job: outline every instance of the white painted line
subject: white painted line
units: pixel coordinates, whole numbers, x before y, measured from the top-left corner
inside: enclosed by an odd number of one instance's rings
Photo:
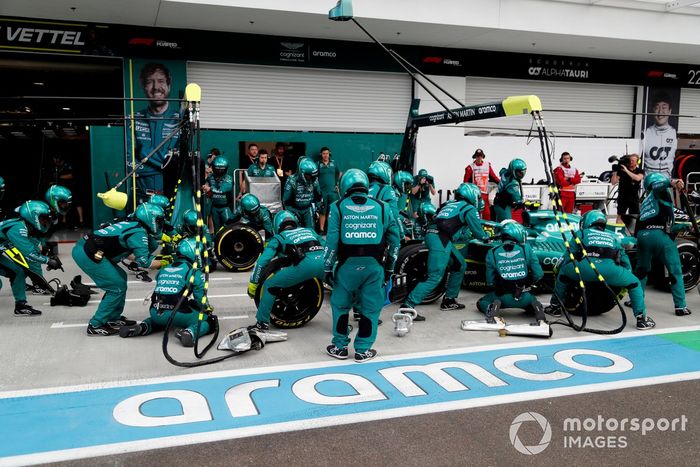
[[[208,295],[208,298],[219,298],[242,297],[248,297],[247,293],[242,294],[234,294],[212,295]],[[143,302],[145,298],[129,298],[124,301],[128,302]],[[90,300],[87,304],[99,304],[101,300]],[[45,306],[49,306],[51,304],[48,302],[42,304]]]
[[[233,277],[216,277],[214,278],[210,277],[209,280],[210,282],[217,281],[228,281],[233,280]],[[129,284],[149,284],[149,282],[146,282],[138,280],[130,280],[126,282]],[[93,282],[85,282],[82,284],[86,285],[95,287],[97,285]]]
[[[76,323],[64,324],[64,322],[56,322],[51,324],[50,329],[70,328],[77,327],[85,327],[89,323]],[[235,315],[231,316],[217,316],[219,320],[247,319],[249,318],[248,315]]]
[[[240,428],[174,436],[56,451],[10,457],[0,458],[0,466],[39,464],[83,458],[120,454],[138,451],[147,451],[164,448],[264,435],[372,421],[443,412],[549,398],[669,383],[700,379],[700,371],[679,374],[593,384],[470,399],[382,410],[378,411],[319,418]]]
[[[183,375],[139,379],[85,384],[0,392],[0,399],[86,391],[100,389],[146,385],[219,378],[225,378],[244,375],[252,375],[287,371],[312,369],[347,366],[354,367],[356,363],[325,360],[295,364],[225,370]],[[700,325],[660,329],[656,328],[651,330],[640,332],[635,331],[611,336],[586,336],[544,340],[538,339],[524,342],[487,345],[393,355],[391,356],[377,357],[377,361],[396,361],[413,358],[467,354],[495,350],[507,350],[523,348],[557,345],[569,343],[582,343],[601,340],[630,338],[661,334],[700,330]],[[325,354],[325,349],[319,349],[319,354]]]
[[[62,328],[83,327],[87,326],[87,323],[69,324],[65,324],[62,322],[56,322],[58,323],[54,323],[49,327],[52,329]]]

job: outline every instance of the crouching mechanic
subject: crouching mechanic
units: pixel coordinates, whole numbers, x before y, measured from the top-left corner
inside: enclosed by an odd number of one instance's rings
[[[673,208],[671,189],[672,181],[663,174],[656,172],[645,176],[643,185],[647,195],[642,202],[636,228],[638,251],[635,275],[640,279],[642,289],[645,289],[653,258],[660,260],[671,276],[671,291],[677,317],[692,314],[686,304],[684,283],[679,254],[674,241],[675,235],[680,231],[690,226],[675,222]]]
[[[466,234],[463,229],[469,230],[473,238],[485,240],[489,237],[482,228],[478,211],[480,197],[480,190],[476,187],[472,188],[471,184],[463,183],[454,192],[454,200],[442,206],[426,229],[425,243],[428,248],[427,272],[428,276],[424,282],[418,283],[401,306],[401,308],[414,308],[423,301],[424,297],[438,286],[448,268],[450,272],[447,282],[447,287],[445,295],[440,306],[440,310],[451,310],[462,309],[466,306],[456,301],[466,269],[465,259],[452,243]],[[418,315],[412,320],[417,321],[425,321],[425,316]]]
[[[323,279],[323,248],[320,238],[312,229],[299,226],[296,217],[287,211],[282,210],[276,214],[274,220],[274,227],[275,235],[271,238],[257,262],[248,287],[248,296],[254,298],[261,279],[261,273],[270,262],[276,257],[284,258],[289,262],[288,266],[281,269],[265,280],[256,316],[256,328],[263,330],[269,329],[270,313],[275,300],[275,295],[270,291],[275,288],[288,288],[313,278]]]
[[[628,290],[634,314],[637,319],[637,328],[642,330],[654,328],[655,323],[646,313],[644,298],[644,288],[632,272],[630,261],[616,234],[606,230],[607,217],[599,210],[593,210],[584,214],[580,221],[580,243],[574,243],[570,251],[579,263],[567,259],[560,265],[556,280],[550,307],[546,308],[547,313],[558,317],[561,313],[562,301],[566,295],[567,284],[578,283],[579,279],[577,268],[580,272],[581,278],[584,282],[598,282],[600,274],[611,287],[623,287]],[[593,264],[595,269],[582,262],[582,247]]]
[[[197,232],[197,211],[190,209],[183,214],[181,231],[177,234],[182,238],[194,238]],[[204,238],[206,241],[208,255],[207,255],[211,271],[215,270],[217,262],[214,253],[212,237],[207,228],[203,228]]]
[[[523,204],[523,199],[520,188],[520,184],[526,174],[527,166],[524,160],[515,158],[511,161],[507,168],[502,168],[499,174],[501,179],[497,188],[497,193],[494,202],[494,208],[495,220],[498,222],[512,218],[511,207],[521,207]]]
[[[147,203],[143,203],[137,207],[132,220],[118,222],[107,226],[92,233],[83,235],[78,241],[72,251],[72,256],[76,263],[95,283],[96,287],[106,291],[94,315],[90,320],[86,333],[91,336],[110,336],[118,333],[121,326],[137,324],[137,323],[122,316],[125,304],[127,287],[127,273],[118,265],[122,259],[132,255],[139,267],[157,269],[165,266],[168,262],[155,260],[149,245],[149,237],[161,239],[164,216],[163,208]]]
[[[40,249],[42,238],[48,231],[52,223],[50,209],[46,203],[39,201],[27,201],[18,208],[19,217],[6,220],[0,223],[0,248],[3,252],[0,256],[0,275],[9,278],[15,302],[14,316],[33,316],[40,315],[41,311],[35,309],[26,302],[26,275],[31,274],[42,276],[41,265],[46,263],[48,271],[61,268],[61,262],[56,258],[50,258],[41,254]]]
[[[272,237],[274,228],[272,216],[268,208],[261,205],[259,199],[254,195],[249,193],[244,195],[241,199],[239,208],[234,213],[231,218],[227,223],[229,224],[241,221],[252,226],[255,230],[264,230],[266,242]]]
[[[503,243],[492,248],[486,255],[486,278],[487,284],[494,287],[494,291],[481,298],[477,303],[477,309],[488,316],[493,316],[495,310],[491,307],[497,299],[503,308],[516,308],[534,312],[537,321],[545,321],[543,305],[528,291],[528,287],[542,279],[544,274],[537,258],[530,246],[526,243],[527,233],[523,226],[511,220],[506,220],[501,223],[500,237]]]
[[[376,357],[377,351],[371,348],[375,341],[379,316],[385,300],[385,288],[392,275],[400,243],[398,227],[389,207],[384,202],[368,197],[369,182],[366,174],[358,169],[350,169],[341,177],[340,184],[341,199],[330,207],[327,241],[324,253],[324,281],[333,288],[330,298],[333,318],[332,343],[325,349],[329,355],[338,359],[348,359],[349,329],[348,320],[354,297],[358,297],[361,314],[354,346],[356,362],[364,362]]]
[[[192,347],[198,338],[209,333],[210,329],[208,320],[204,319],[199,324],[199,312],[208,307],[208,301],[205,297],[205,285],[203,273],[199,268],[194,269],[194,263],[197,262],[196,243],[195,238],[187,238],[180,241],[177,246],[175,261],[158,272],[155,289],[151,298],[150,317],[138,324],[123,326],[119,329],[120,338],[148,335],[155,332],[164,330],[171,316],[188,286],[192,280],[192,289],[188,295],[189,299],[185,298],[178,309],[172,324],[177,328],[182,328],[175,334],[184,347]]]
[[[284,186],[283,201],[284,208],[296,216],[299,221],[301,226],[314,229],[314,203],[318,203],[322,200],[322,196],[317,178],[318,176],[318,168],[315,162],[307,158],[303,158],[299,163],[298,172],[288,177]]]

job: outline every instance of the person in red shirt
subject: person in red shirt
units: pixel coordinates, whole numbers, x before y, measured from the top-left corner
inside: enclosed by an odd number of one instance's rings
[[[555,182],[559,190],[564,212],[569,213],[573,212],[575,201],[575,197],[576,185],[581,182],[581,178],[577,169],[571,166],[572,156],[567,152],[563,152],[560,158],[560,166],[554,169]]]
[[[482,219],[487,220],[491,220],[488,193],[488,182],[500,183],[500,180],[491,167],[490,163],[484,163],[485,155],[482,149],[477,149],[472,157],[474,161],[471,164],[466,166],[463,183],[472,183],[476,185],[480,188],[483,199],[485,203],[485,207],[481,215]]]

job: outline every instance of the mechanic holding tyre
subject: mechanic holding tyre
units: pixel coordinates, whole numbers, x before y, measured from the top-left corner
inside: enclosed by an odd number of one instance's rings
[[[686,304],[684,283],[679,253],[674,240],[675,234],[689,226],[675,222],[671,190],[672,181],[662,173],[652,172],[644,176],[643,187],[647,194],[641,204],[639,218],[636,227],[638,254],[635,272],[641,283],[642,288],[645,288],[652,264],[652,260],[659,260],[667,269],[671,277],[671,291],[677,317],[692,314]]]
[[[276,214],[274,220],[274,230],[275,234],[269,241],[262,254],[259,258],[252,273],[248,287],[248,295],[253,299],[261,280],[261,275],[266,266],[276,257],[284,258],[289,264],[266,279],[262,287],[261,297],[256,315],[256,327],[261,330],[269,330],[270,316],[275,299],[274,288],[289,288],[313,278],[323,279],[324,264],[323,259],[323,247],[320,238],[312,229],[300,226],[295,216],[289,212],[283,210]]]
[[[447,287],[445,295],[440,306],[440,310],[451,310],[462,309],[466,306],[456,301],[466,269],[466,264],[463,256],[452,243],[465,235],[464,230],[468,230],[474,239],[485,240],[489,237],[483,230],[478,213],[479,201],[481,197],[479,188],[471,184],[463,183],[454,191],[454,201],[446,203],[438,211],[432,222],[428,226],[425,238],[425,243],[429,250],[427,264],[427,279],[423,282],[418,283],[401,306],[401,308],[414,308],[418,304],[422,302],[425,296],[438,286],[448,268],[450,272],[447,282]],[[413,321],[424,321],[425,317],[417,314]]]
[[[296,216],[300,225],[307,228],[314,229],[314,204],[322,201],[322,196],[317,178],[318,178],[318,165],[309,158],[303,158],[299,163],[298,172],[289,176],[286,181],[284,186],[283,201],[284,208]]]
[[[261,205],[260,201],[255,195],[248,193],[243,196],[240,201],[240,205],[226,224],[231,224],[240,221],[252,226],[256,231],[264,230],[265,234],[265,240],[268,241],[273,235],[273,221],[272,216],[268,208]]]
[[[494,202],[494,208],[495,220],[498,222],[512,218],[511,207],[522,207],[523,203],[523,199],[520,187],[520,184],[526,174],[527,166],[524,160],[517,158],[511,161],[507,168],[502,168],[499,174],[501,179],[498,185],[497,192]]]
[[[516,308],[534,312],[537,321],[545,321],[543,306],[529,290],[530,286],[541,280],[544,274],[537,257],[530,246],[526,242],[528,234],[522,225],[511,220],[501,221],[500,237],[503,243],[492,248],[486,255],[486,280],[488,284],[494,287],[494,291],[478,300],[477,307],[482,313],[492,317],[497,313],[497,302],[504,308]]]
[[[359,169],[350,169],[341,177],[340,186],[341,200],[333,204],[330,209],[327,241],[324,253],[324,281],[332,287],[331,304],[333,318],[332,343],[325,349],[329,355],[338,359],[348,359],[349,329],[348,320],[354,297],[359,297],[361,313],[357,334],[354,341],[355,361],[361,363],[374,358],[378,352],[372,348],[376,338],[379,316],[384,304],[386,287],[392,276],[400,242],[398,227],[389,207],[384,202],[368,197],[369,181],[367,175]]]
[[[211,332],[209,322],[205,319],[199,320],[199,313],[210,306],[205,296],[205,285],[204,276],[200,268],[194,269],[193,264],[197,261],[196,246],[195,238],[185,238],[178,243],[174,262],[160,270],[156,278],[156,285],[151,298],[150,317],[137,324],[122,326],[119,330],[119,335],[123,338],[148,335],[154,332],[165,330],[171,316],[192,279],[192,289],[188,294],[191,298],[182,302],[173,320],[173,325],[180,329],[176,332],[176,336],[184,347],[193,347],[198,338]]]
[[[215,233],[231,219],[232,215],[231,207],[233,203],[233,178],[227,173],[229,164],[227,159],[222,156],[218,156],[212,163],[212,173],[207,179],[204,190],[207,195],[211,200],[211,215]]]

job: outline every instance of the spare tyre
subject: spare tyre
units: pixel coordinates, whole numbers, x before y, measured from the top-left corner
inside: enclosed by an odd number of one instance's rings
[[[317,278],[312,278],[287,288],[278,288],[270,291],[276,298],[271,310],[270,321],[274,326],[281,328],[297,328],[304,325],[314,318],[320,309],[323,302],[324,292],[322,281]],[[256,306],[259,306],[262,291],[265,287],[265,281],[270,277],[283,268],[293,267],[288,258],[275,258],[261,271],[259,284],[254,298]]]
[[[241,272],[251,269],[263,251],[264,243],[263,239],[259,233],[255,229],[248,225],[243,223],[234,223],[219,230],[214,241],[214,251],[218,260],[228,271],[235,272]]]
[[[403,296],[396,296],[392,291],[390,294],[390,301],[397,302],[403,301],[419,282],[424,282],[427,278],[427,268],[428,248],[424,243],[418,244],[410,244],[401,248],[398,255],[394,270],[394,274],[406,274],[407,281],[406,294]],[[427,295],[425,297],[421,303],[426,304],[434,302],[438,299],[445,293],[447,272],[436,288]]]

